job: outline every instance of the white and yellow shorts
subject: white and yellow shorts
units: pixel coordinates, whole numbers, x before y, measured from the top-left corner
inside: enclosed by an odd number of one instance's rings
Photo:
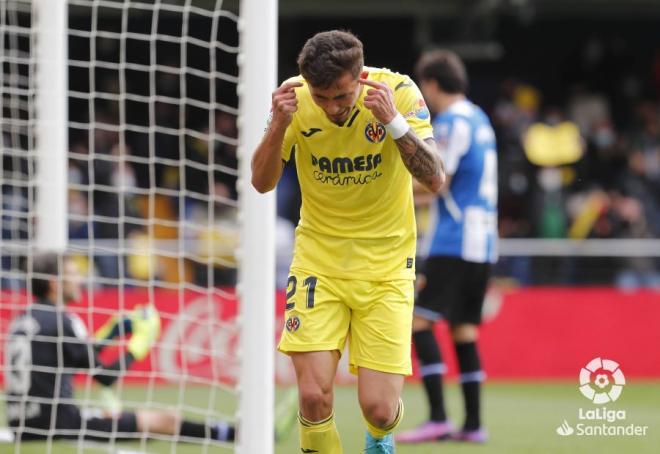
[[[337,350],[342,353],[349,338],[349,367],[351,373],[356,374],[359,366],[383,372],[407,375],[411,375],[411,333],[414,296],[413,280],[369,281],[332,278],[314,275],[298,270],[291,270],[287,290],[287,301],[284,320],[285,324],[278,349],[284,353]]]

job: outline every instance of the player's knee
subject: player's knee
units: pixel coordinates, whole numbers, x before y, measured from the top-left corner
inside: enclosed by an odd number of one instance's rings
[[[374,399],[371,399],[361,402],[361,405],[364,417],[373,425],[380,428],[384,428],[389,426],[393,422],[396,417],[396,413],[398,409],[399,402],[389,402],[385,400]]]
[[[328,416],[332,409],[332,389],[326,389],[316,384],[311,385],[301,386],[299,390],[300,396],[300,405],[303,416],[312,420],[317,420],[322,419]]]
[[[412,328],[413,332],[417,332],[427,330],[432,328],[433,326],[433,322],[424,318],[418,316],[414,316],[412,324]]]
[[[451,327],[451,331],[452,337],[454,341],[458,343],[475,342],[478,337],[478,330],[476,325],[472,324],[459,324]]]

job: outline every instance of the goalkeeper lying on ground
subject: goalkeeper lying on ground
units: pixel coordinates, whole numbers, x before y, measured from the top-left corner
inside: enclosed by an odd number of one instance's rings
[[[72,385],[74,373],[86,370],[98,383],[109,388],[133,361],[145,358],[160,334],[160,318],[155,310],[147,306],[135,309],[127,319],[113,319],[99,330],[97,338],[110,339],[125,328],[132,333],[124,357],[124,368],[119,360],[111,365],[102,365],[98,358],[98,346],[89,336],[81,320],[65,311],[64,305],[80,297],[80,279],[75,263],[54,254],[33,257],[31,289],[36,301],[12,322],[6,348],[5,380],[8,421],[17,441],[53,438],[79,438],[82,429],[84,438],[95,440],[135,438],[145,433],[176,435],[183,437],[208,438],[223,441],[233,441],[235,428],[223,422],[209,425],[184,420],[174,411],[140,410],[87,418],[75,404]]]

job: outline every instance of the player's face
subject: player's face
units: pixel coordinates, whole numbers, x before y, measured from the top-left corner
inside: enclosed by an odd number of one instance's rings
[[[335,124],[342,125],[348,118],[359,97],[362,87],[358,82],[358,78],[353,77],[349,72],[345,72],[343,75],[336,79],[332,85],[326,88],[310,87],[312,98],[317,105],[324,110],[327,117]]]
[[[64,273],[62,277],[62,301],[66,304],[71,302],[78,301],[81,297],[81,287],[82,277],[79,269],[75,262],[69,260],[64,261]]]

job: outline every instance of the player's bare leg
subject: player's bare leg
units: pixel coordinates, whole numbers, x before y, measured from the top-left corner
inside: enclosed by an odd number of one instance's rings
[[[291,353],[291,356],[296,373],[299,394],[300,412],[299,416],[300,444],[302,452],[318,452],[322,454],[342,454],[341,444],[334,420],[333,403],[333,385],[340,356],[338,350],[332,351],[306,352]]]
[[[306,352],[292,353],[291,357],[295,368],[299,392],[300,412],[303,417],[312,421],[317,421],[328,417],[332,411],[333,405],[333,385],[339,359],[339,351],[332,351]]]
[[[364,416],[370,424],[378,428],[382,429],[386,428],[393,423],[397,416],[399,409],[399,401],[404,382],[403,375],[387,373],[360,367],[358,374],[358,398]]]
[[[162,434],[175,434],[180,426],[181,419],[177,412],[172,411],[140,410],[136,410],[136,419],[138,431],[143,433]]]
[[[358,397],[361,408],[368,427],[365,453],[394,453],[394,443],[391,432],[397,427],[403,416],[403,405],[400,397],[404,382],[404,375],[387,373],[361,367],[358,371]]]

